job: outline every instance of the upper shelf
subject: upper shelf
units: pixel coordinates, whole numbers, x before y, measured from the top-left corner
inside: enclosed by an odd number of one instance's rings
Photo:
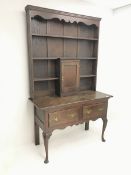
[[[65,38],[74,39],[87,40],[97,41],[98,39],[99,38],[88,37],[84,37],[76,36],[78,37],[74,36],[71,36],[59,35],[45,34],[44,35],[32,33],[32,36],[47,37],[60,38]]]

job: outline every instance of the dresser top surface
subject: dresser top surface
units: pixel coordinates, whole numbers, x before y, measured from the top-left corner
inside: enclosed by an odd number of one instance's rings
[[[103,99],[112,97],[111,95],[102,93],[97,91],[93,91],[89,90],[90,91],[86,91],[80,92],[74,95],[63,97],[56,96],[50,97],[52,96],[41,97],[34,100],[33,101],[34,105],[35,105],[39,108],[43,109],[48,108],[60,106],[64,106],[65,105],[77,103],[82,102],[94,100]]]

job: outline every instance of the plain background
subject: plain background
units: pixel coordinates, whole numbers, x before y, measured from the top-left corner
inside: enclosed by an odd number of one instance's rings
[[[0,104],[1,108],[0,119],[0,163],[1,175],[9,174],[36,174],[38,171],[40,175],[44,173],[51,174],[66,174],[70,171],[70,174],[77,174],[86,173],[94,175],[97,174],[130,174],[129,161],[131,155],[130,148],[130,121],[130,102],[131,96],[130,92],[131,86],[130,80],[131,70],[130,66],[131,60],[131,51],[130,46],[131,36],[130,32],[131,28],[130,18],[131,14],[131,5],[114,11],[106,8],[96,7],[83,1],[75,0],[36,0],[0,0],[0,66]],[[76,13],[91,16],[102,17],[100,32],[99,53],[97,90],[103,92],[110,94],[114,96],[109,102],[109,106],[108,115],[109,121],[106,133],[107,142],[103,144],[100,140],[101,129],[102,125],[101,121],[91,122],[90,130],[87,132],[84,131],[84,125],[69,127],[64,130],[58,131],[60,130],[55,131],[50,141],[50,163],[46,167],[43,163],[44,155],[43,141],[41,137],[41,145],[36,147],[34,145],[33,118],[33,105],[28,101],[29,93],[28,68],[27,55],[26,28],[26,21],[24,8],[28,4]],[[63,169],[63,173],[61,173],[60,168]]]

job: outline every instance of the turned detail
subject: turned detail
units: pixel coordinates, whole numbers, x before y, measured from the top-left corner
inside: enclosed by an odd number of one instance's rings
[[[104,139],[104,134],[107,124],[108,121],[107,118],[102,118],[103,123],[102,134],[101,138],[103,142],[107,141]]]
[[[44,163],[48,163],[49,162],[48,157],[48,141],[51,135],[51,133],[44,133],[43,131],[43,136],[45,149],[46,157]]]

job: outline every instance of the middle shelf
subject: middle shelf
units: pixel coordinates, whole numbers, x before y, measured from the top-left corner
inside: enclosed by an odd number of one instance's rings
[[[33,59],[33,71],[34,69],[33,80],[34,82],[51,81],[59,80],[60,74],[58,73],[59,71],[58,66],[59,68],[59,59],[52,59],[48,60],[44,59]],[[90,78],[96,77],[96,68],[97,60],[95,59],[81,59],[83,60],[76,59],[72,59],[72,61],[75,60],[79,60],[80,64],[79,75],[80,79],[85,80],[83,79]],[[64,60],[62,61],[67,60],[67,62],[71,61],[67,59],[62,59]],[[71,74],[73,73],[71,69]],[[61,61],[63,60],[61,59],[60,59]]]
[[[46,77],[44,78],[34,78],[34,82],[47,81],[58,80],[60,78],[58,77]],[[93,74],[89,75],[80,75],[80,78],[86,78],[95,77],[97,75],[91,75]]]
[[[42,38],[37,36],[33,36],[32,41],[32,46],[33,50],[32,57],[35,58],[43,58],[41,57],[48,59],[65,58],[76,58],[80,59],[91,58],[96,58],[97,56],[97,41],[89,40],[78,40],[70,38],[51,38],[53,37],[46,38]]]

